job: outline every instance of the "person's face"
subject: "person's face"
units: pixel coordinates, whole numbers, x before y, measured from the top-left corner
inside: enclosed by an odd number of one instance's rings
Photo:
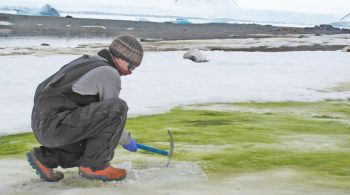
[[[124,60],[120,58],[113,58],[113,59],[115,62],[117,66],[117,68],[120,74],[123,75],[128,75],[132,73],[130,72],[134,70],[130,70],[129,67],[129,63]]]
[[[134,70],[129,70],[128,65],[129,67],[129,63],[120,58],[114,58],[116,62],[122,70],[126,72],[130,71],[130,72]]]

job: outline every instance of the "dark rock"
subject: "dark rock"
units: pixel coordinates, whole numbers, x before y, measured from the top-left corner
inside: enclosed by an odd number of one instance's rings
[[[238,35],[229,35],[230,38],[238,38],[240,36]]]
[[[47,43],[42,43],[41,46],[51,46]]]
[[[65,18],[74,18],[72,16],[68,15],[66,15]]]
[[[140,42],[156,42],[161,41],[164,39],[154,38],[140,38]]]
[[[337,28],[335,28],[331,25],[325,24],[321,24],[320,27],[322,30],[334,30]]]
[[[340,30],[339,28],[335,28],[331,25],[327,24],[322,24],[318,26],[314,26],[314,28],[312,29],[316,30],[331,31],[335,31]]]

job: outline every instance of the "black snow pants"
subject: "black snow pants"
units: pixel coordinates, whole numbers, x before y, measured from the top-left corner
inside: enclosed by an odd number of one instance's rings
[[[49,128],[45,130],[46,133],[34,131],[39,142],[43,144],[37,152],[36,157],[46,166],[50,168],[55,168],[59,166],[63,168],[67,168],[79,166],[91,167],[93,169],[97,170],[105,168],[112,159],[114,155],[114,151],[117,146],[126,122],[128,108],[125,102],[120,99],[111,99],[106,101],[96,102],[83,107],[79,107],[66,115],[57,129]]]

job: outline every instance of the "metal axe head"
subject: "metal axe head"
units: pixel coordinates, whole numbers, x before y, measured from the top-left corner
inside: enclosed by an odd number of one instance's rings
[[[173,157],[174,147],[174,143],[173,136],[170,130],[168,128],[167,130],[169,136],[170,146],[170,148],[168,154],[169,159],[167,164],[166,167],[169,167],[171,161]]]

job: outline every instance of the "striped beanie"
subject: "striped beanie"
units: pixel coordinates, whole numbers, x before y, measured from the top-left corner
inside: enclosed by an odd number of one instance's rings
[[[138,66],[139,66],[142,60],[143,56],[143,49],[139,41],[135,38],[131,36],[125,35],[118,37],[114,39],[109,48],[110,53],[114,56],[122,59],[133,65]]]

